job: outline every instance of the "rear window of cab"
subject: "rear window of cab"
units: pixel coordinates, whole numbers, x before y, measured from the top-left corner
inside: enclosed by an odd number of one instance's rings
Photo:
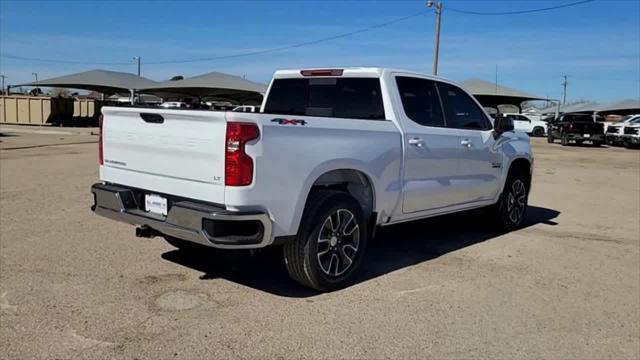
[[[385,115],[381,92],[380,80],[376,78],[320,77],[322,78],[305,78],[275,79],[267,96],[264,112],[272,114],[343,118],[350,119],[385,120]]]

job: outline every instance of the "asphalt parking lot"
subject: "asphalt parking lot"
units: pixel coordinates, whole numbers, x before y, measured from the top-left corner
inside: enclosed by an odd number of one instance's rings
[[[476,211],[385,228],[370,250],[358,284],[330,294],[312,293],[290,281],[277,248],[256,254],[189,254],[176,250],[160,239],[136,239],[133,228],[91,214],[89,186],[98,180],[96,137],[88,130],[12,128],[0,128],[0,354],[2,358],[316,358],[467,358],[640,359],[640,151],[617,148],[565,147],[534,138],[535,171],[526,228],[503,236],[493,232]]]

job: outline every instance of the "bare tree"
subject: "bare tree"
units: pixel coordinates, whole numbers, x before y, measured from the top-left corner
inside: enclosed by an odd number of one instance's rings
[[[71,94],[69,90],[68,89],[60,88],[53,88],[50,92],[50,96],[55,97],[69,97]]]
[[[102,94],[98,92],[94,91],[91,91],[87,96],[88,98],[92,98],[93,99],[98,100],[102,99]]]

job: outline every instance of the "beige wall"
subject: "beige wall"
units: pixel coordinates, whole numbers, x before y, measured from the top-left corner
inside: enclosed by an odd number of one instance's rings
[[[0,123],[42,125],[50,123],[73,123],[73,121],[96,119],[99,115],[101,103],[92,99],[68,99],[37,96],[11,95],[9,96],[0,96]]]

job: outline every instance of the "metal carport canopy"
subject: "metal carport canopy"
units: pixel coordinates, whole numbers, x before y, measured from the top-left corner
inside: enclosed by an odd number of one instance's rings
[[[167,81],[140,89],[143,93],[157,94],[163,97],[168,94],[193,96],[200,98],[210,97],[215,98],[248,99],[260,99],[267,89],[266,85],[250,81],[237,76],[216,72],[212,72],[181,80]]]
[[[606,104],[596,107],[594,110],[600,114],[614,114],[623,115],[636,114],[640,113],[640,99],[628,99],[617,102]]]
[[[128,92],[157,85],[157,82],[129,73],[104,70],[89,70],[91,71],[82,72],[68,75],[15,86],[57,87],[79,89],[94,91],[106,94],[111,94],[121,92]]]
[[[469,79],[462,82],[462,86],[475,96],[482,105],[486,107],[492,107],[497,108],[498,105],[503,105],[508,104],[520,107],[522,102],[532,100],[551,100],[546,98],[534,95],[518,90],[503,86],[487,81],[479,79]]]

